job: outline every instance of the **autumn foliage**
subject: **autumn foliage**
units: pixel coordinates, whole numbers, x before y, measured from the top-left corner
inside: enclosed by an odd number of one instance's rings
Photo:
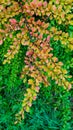
[[[63,87],[68,90],[71,89],[72,83],[68,79],[72,78],[68,74],[67,70],[62,66],[64,66],[62,62],[58,61],[58,58],[53,55],[53,49],[50,44],[51,39],[53,38],[53,41],[60,41],[63,47],[68,49],[72,51],[73,49],[73,38],[69,34],[67,31],[69,25],[73,25],[72,13],[71,12],[72,4],[73,0],[49,0],[48,2],[43,0],[0,0],[0,45],[1,47],[4,43],[5,40],[8,36],[12,41],[12,43],[4,56],[4,59],[3,64],[10,64],[12,60],[15,56],[20,51],[21,45],[26,47],[27,46],[28,48],[26,54],[26,56],[24,56],[24,66],[22,70],[20,78],[23,79],[23,83],[25,84],[27,82],[29,86],[30,87],[26,89],[26,94],[24,94],[24,98],[22,102],[22,106],[20,111],[16,115],[15,114],[16,118],[15,124],[21,121],[21,119],[24,119],[25,115],[24,116],[25,112],[29,112],[32,106],[34,100],[36,100],[38,93],[39,93],[41,84],[43,84],[43,85],[46,90],[46,87],[50,87],[50,81],[49,79],[55,80],[55,84],[59,87]],[[67,27],[65,32],[55,26],[50,26],[50,21],[54,20],[59,27],[62,24]],[[16,18],[17,14],[18,16],[19,14],[20,18],[18,21]]]

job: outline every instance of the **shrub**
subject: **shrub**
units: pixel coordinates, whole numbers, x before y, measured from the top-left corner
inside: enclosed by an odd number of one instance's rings
[[[4,94],[6,99],[7,98],[6,93],[9,92],[13,94],[11,95],[15,98],[14,94],[11,92],[14,90],[18,90],[18,88],[21,92],[21,88],[24,88],[24,95],[22,91],[21,97],[22,103],[19,113],[18,110],[16,115],[16,121],[14,121],[15,124],[20,123],[22,119],[26,118],[26,112],[31,112],[31,107],[37,98],[39,94],[40,91],[44,88],[45,92],[53,83],[54,82],[55,87],[52,89],[57,89],[57,87],[68,93],[67,91],[72,88],[72,76],[68,75],[70,74],[69,70],[70,66],[72,68],[71,64],[72,62],[68,62],[68,56],[65,60],[64,62],[64,58],[65,58],[67,53],[71,56],[72,55],[73,47],[73,41],[72,34],[70,30],[72,30],[73,21],[72,18],[72,0],[68,1],[59,0],[53,1],[54,0],[49,0],[49,2],[42,0],[21,0],[23,1],[17,0],[11,0],[13,1],[7,0],[8,1],[4,0],[0,2],[0,31],[1,63],[1,77],[0,77],[2,89],[1,87],[1,94]],[[60,129],[69,129],[67,122],[69,118],[63,116],[62,120],[63,120],[64,124],[61,125]],[[59,51],[62,55],[63,51],[65,54],[63,59],[58,54],[57,55],[59,49],[63,49]],[[67,107],[67,113],[69,117],[68,109],[69,107],[69,101]],[[67,68],[67,63],[69,63],[69,67]],[[66,94],[66,98],[70,97]],[[64,115],[66,114],[66,110],[63,114]],[[4,92],[3,88],[7,90]],[[66,61],[65,66],[63,63]],[[64,98],[64,104],[65,102],[65,96]],[[64,106],[64,109],[66,109],[66,106]],[[52,128],[48,127],[48,128],[53,129],[55,128]],[[20,86],[24,86],[25,87],[20,87]],[[23,94],[24,98],[22,99]],[[53,101],[53,96],[52,99]],[[63,89],[64,86],[64,90]]]

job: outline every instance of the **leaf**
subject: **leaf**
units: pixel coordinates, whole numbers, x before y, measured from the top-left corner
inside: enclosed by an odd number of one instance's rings
[[[29,79],[28,82],[28,84],[33,85],[34,83],[33,79]]]

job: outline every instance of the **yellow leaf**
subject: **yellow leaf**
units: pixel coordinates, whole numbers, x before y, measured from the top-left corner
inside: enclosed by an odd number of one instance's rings
[[[26,110],[27,113],[28,111],[29,113],[30,109],[27,105]]]
[[[73,20],[69,21],[69,24],[72,25],[73,25]]]
[[[33,85],[34,83],[35,82],[31,79],[29,79],[28,82],[28,84]]]

